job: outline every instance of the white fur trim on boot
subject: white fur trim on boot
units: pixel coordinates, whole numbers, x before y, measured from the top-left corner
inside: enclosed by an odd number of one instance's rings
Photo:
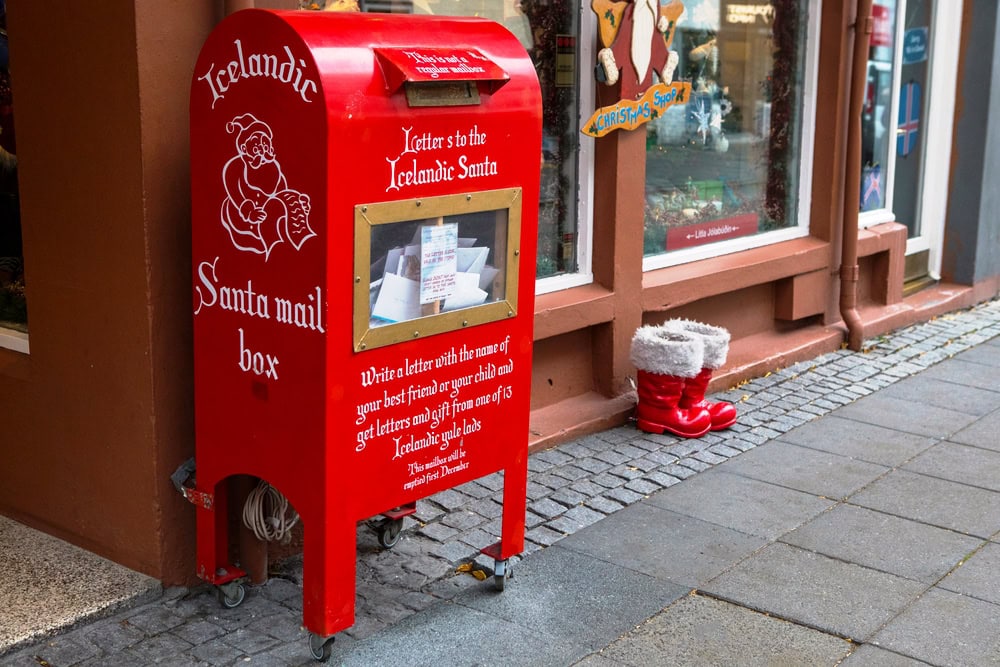
[[[723,366],[727,360],[730,338],[730,332],[724,328],[690,320],[680,319],[668,320],[662,325],[665,330],[682,331],[700,337],[704,343],[704,367],[715,370]]]
[[[700,337],[681,331],[671,331],[659,326],[648,325],[636,330],[631,343],[631,361],[640,370],[661,375],[691,378],[698,374],[704,366],[704,343]]]

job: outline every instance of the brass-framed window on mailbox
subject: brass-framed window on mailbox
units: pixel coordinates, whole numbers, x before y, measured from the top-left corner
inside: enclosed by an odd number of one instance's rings
[[[517,312],[517,291],[521,210],[521,188],[494,190],[357,205],[355,209],[354,348],[356,352],[513,317]]]

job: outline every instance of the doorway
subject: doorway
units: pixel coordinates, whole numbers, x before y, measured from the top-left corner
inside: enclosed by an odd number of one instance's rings
[[[863,158],[859,224],[866,226],[894,220],[908,227],[904,294],[912,293],[938,281],[947,201],[962,7],[962,0],[882,0],[872,6],[874,27],[869,53],[867,90],[863,113]]]

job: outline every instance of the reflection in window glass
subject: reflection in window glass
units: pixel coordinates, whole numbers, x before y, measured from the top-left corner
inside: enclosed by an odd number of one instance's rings
[[[501,23],[519,39],[534,63],[541,87],[543,114],[543,144],[541,148],[541,187],[538,223],[537,277],[541,278],[578,271],[577,185],[578,181],[578,113],[577,36],[579,32],[579,5],[565,0],[358,0],[362,11],[484,17]],[[300,7],[315,9],[334,8],[350,4],[350,0],[300,0]]]
[[[691,82],[692,92],[688,102],[667,108],[663,115],[647,124],[646,196],[644,250],[645,256],[795,226],[797,201],[806,8],[800,0],[774,0],[752,3],[723,0],[684,0],[685,12],[681,15],[672,47],[680,57],[674,80]]]
[[[380,224],[371,227],[369,302],[370,329],[423,317],[505,300],[505,253],[507,233],[507,210],[472,213],[429,219]]]

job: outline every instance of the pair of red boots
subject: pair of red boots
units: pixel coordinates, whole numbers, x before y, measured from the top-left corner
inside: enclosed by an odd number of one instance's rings
[[[698,438],[712,430],[722,430],[733,425],[737,418],[737,411],[731,403],[705,401],[705,393],[713,372],[724,364],[728,353],[730,334],[723,328],[687,320],[674,319],[657,326],[643,326],[636,331],[631,344],[631,360],[638,369],[637,382],[638,403],[636,413],[638,428],[646,432],[662,434],[668,432],[687,438]]]

